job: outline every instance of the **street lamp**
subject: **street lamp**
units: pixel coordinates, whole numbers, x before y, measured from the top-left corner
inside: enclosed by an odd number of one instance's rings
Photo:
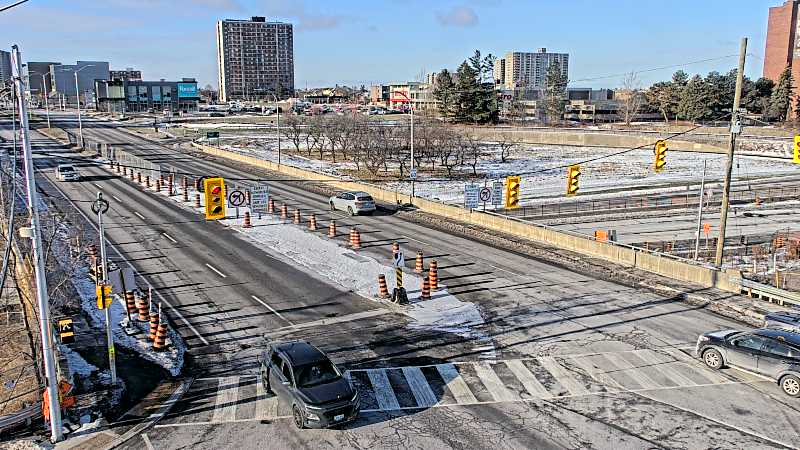
[[[414,112],[413,103],[407,94],[401,91],[394,91],[394,95],[400,95],[405,99],[394,99],[391,101],[408,103],[411,111],[410,138],[411,164],[411,202],[413,205],[413,199],[415,196],[415,184],[416,176],[415,169],[414,146]]]
[[[277,119],[276,120],[276,128],[278,147],[278,165],[281,166],[281,146],[280,123],[280,108],[278,104],[278,99],[276,94],[272,93],[271,95],[274,97],[275,101]]]
[[[51,128],[49,109],[48,93],[46,87],[45,74],[37,72],[28,72],[29,77],[29,85],[30,83],[30,75],[34,74],[42,76],[42,91],[45,99],[46,111],[47,123],[48,129]]]
[[[86,65],[78,69],[73,71],[74,73],[76,90],[77,112],[78,116],[80,140],[81,148],[83,148],[84,142],[82,132],[82,124],[80,102],[80,94],[78,80],[78,72],[85,69],[90,67],[94,67],[96,65]],[[70,69],[61,69],[61,71],[70,71]]]

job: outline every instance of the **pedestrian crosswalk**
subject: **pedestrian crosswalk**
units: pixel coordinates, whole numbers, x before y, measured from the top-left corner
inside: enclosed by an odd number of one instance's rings
[[[735,382],[709,369],[679,349],[665,348],[563,356],[544,356],[536,358],[496,361],[457,362],[418,366],[350,370],[344,374],[361,395],[361,412],[406,410],[446,406],[513,402],[631,391],[642,391],[714,385]],[[184,405],[173,414],[173,423],[160,426],[266,420],[290,416],[290,405],[267,393],[256,375],[198,379],[184,398]]]

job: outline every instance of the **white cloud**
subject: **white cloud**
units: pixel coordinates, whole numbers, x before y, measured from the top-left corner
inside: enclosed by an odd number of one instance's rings
[[[477,25],[478,21],[478,17],[472,8],[465,6],[455,6],[447,11],[441,11],[436,13],[436,18],[439,23],[446,26],[463,27],[471,27]]]
[[[269,15],[295,20],[298,31],[311,31],[338,28],[346,17],[340,15],[311,12],[306,8],[306,3],[302,0],[264,0],[264,12]]]

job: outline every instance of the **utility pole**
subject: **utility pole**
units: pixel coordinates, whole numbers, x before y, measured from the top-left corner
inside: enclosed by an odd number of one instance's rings
[[[722,199],[720,222],[719,236],[717,244],[715,260],[715,267],[721,268],[725,243],[726,232],[730,195],[732,171],[736,141],[736,137],[741,131],[741,124],[738,117],[740,104],[747,45],[748,38],[744,37],[741,41],[739,61],[736,83],[734,102],[731,114],[731,125],[728,152]]]
[[[705,178],[706,174],[707,160],[704,160],[704,165],[702,177],[699,194],[698,216],[697,220],[696,235],[695,249],[694,256],[694,260],[698,260],[700,241],[700,235],[701,231],[703,210],[704,190]]]
[[[31,223],[31,237],[39,316],[42,351],[47,382],[48,406],[50,415],[51,437],[51,442],[58,442],[63,438],[58,389],[58,383],[54,359],[54,350],[52,342],[52,331],[50,325],[49,301],[39,219],[38,212],[38,195],[35,182],[31,147],[28,132],[29,128],[22,79],[21,55],[18,46],[14,45],[12,49],[12,66],[14,82],[16,86],[24,159],[28,206]]]

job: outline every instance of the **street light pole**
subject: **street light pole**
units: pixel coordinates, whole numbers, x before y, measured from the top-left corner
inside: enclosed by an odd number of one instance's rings
[[[411,167],[412,174],[415,172],[415,164],[414,141],[414,110],[413,103],[408,95],[401,91],[395,91],[395,94],[398,94],[404,97],[409,105],[411,111],[410,136]],[[415,185],[416,177],[412,175],[411,179],[411,202],[413,205],[413,200],[415,197]]]
[[[706,172],[707,160],[704,160],[704,165],[702,177],[699,194],[699,201],[697,222],[696,233],[696,238],[694,254],[694,260],[698,260],[700,241],[700,236],[702,223],[703,209],[703,205],[704,189]]]
[[[38,204],[39,198],[36,188],[34,167],[32,159],[32,152],[28,132],[29,128],[21,75],[22,71],[21,62],[21,56],[17,45],[13,45],[12,50],[12,66],[14,81],[16,85],[23,150],[28,205],[31,227],[32,252],[34,262],[34,272],[36,283],[36,296],[38,301],[41,342],[47,382],[48,406],[50,415],[51,439],[54,443],[62,440],[63,435],[59,402],[58,383],[54,359],[54,352],[50,322],[49,301],[41,237],[41,230],[38,213]]]
[[[84,141],[82,131],[81,107],[80,106],[80,96],[78,80],[78,71],[74,71],[74,76],[75,80],[76,92],[77,110],[79,126],[80,144],[82,149],[84,145]]]

